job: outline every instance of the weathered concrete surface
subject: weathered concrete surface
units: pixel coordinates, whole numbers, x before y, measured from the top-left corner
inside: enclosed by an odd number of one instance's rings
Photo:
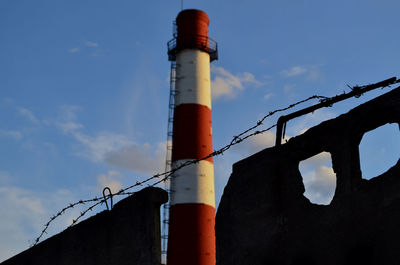
[[[269,148],[234,164],[232,174],[226,187],[218,209],[216,221],[217,253],[217,265],[280,265],[299,264],[318,265],[375,264],[379,265],[400,264],[400,162],[383,174],[368,181],[363,179],[361,174],[358,147],[364,133],[388,123],[400,123],[400,89],[395,90],[357,107],[349,112],[312,128],[302,135],[292,138],[283,146]],[[330,206],[311,204],[303,195],[305,190],[298,167],[299,162],[324,151],[331,152],[333,168],[337,177],[337,186],[335,194]]]
[[[123,265],[159,265],[161,256],[160,225],[160,205],[168,201],[168,195],[164,190],[157,188],[145,188],[137,193],[117,203],[111,211],[104,211],[72,227],[5,261],[0,265]]]

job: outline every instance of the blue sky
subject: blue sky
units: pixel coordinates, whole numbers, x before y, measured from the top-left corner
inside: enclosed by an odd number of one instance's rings
[[[100,195],[103,186],[108,185],[115,189],[126,186],[163,170],[165,150],[169,88],[168,80],[170,64],[167,59],[166,42],[172,38],[172,23],[180,9],[181,1],[93,1],[58,1],[52,0],[22,1],[0,0],[0,197],[2,218],[0,222],[0,261],[26,249],[40,232],[50,216],[70,202]],[[314,94],[332,96],[348,89],[347,85],[359,85],[373,83],[399,74],[399,51],[398,19],[399,1],[327,1],[301,0],[262,1],[184,0],[183,7],[206,10],[210,18],[210,36],[219,43],[219,60],[213,63],[212,71],[213,109],[213,138],[215,150],[227,144],[233,136],[253,125],[260,118],[271,110],[285,106]],[[364,174],[369,178],[381,173],[395,163],[399,157],[400,143],[397,126],[386,126],[364,140],[360,148]],[[215,160],[216,198],[218,203],[230,173],[232,163],[271,145],[275,140],[272,132],[250,139]],[[334,183],[329,155],[323,154],[302,165],[306,185],[311,184],[306,196],[318,203],[327,203]],[[378,90],[358,99],[353,99],[288,123],[288,136],[294,136],[325,119],[332,118],[382,93]],[[80,210],[74,209],[53,225],[49,232],[50,236],[66,227]],[[274,118],[265,122],[265,127],[276,122]],[[387,143],[376,141],[379,137]]]

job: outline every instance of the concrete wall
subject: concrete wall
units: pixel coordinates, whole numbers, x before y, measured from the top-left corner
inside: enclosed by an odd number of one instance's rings
[[[217,214],[216,223],[217,251],[217,265],[253,265],[326,264],[331,265],[338,264],[400,264],[400,162],[383,174],[368,181],[362,178],[358,147],[364,133],[386,124],[400,122],[400,89],[395,90],[357,107],[349,112],[312,128],[302,135],[292,138],[285,145],[266,149],[233,165],[233,171],[222,197]],[[331,153],[333,168],[337,177],[336,189],[334,197],[330,205],[319,205],[310,203],[303,195],[305,190],[298,167],[300,162],[324,151]]]
[[[104,211],[79,223],[27,250],[5,261],[0,265],[123,265],[159,265],[161,256],[160,225],[160,205],[168,201],[168,195],[164,190],[157,188],[145,188],[139,192],[117,203],[111,211]]]

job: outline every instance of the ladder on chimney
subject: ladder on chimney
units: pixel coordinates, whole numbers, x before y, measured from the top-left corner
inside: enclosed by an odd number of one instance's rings
[[[172,147],[173,125],[173,119],[175,104],[174,98],[176,93],[175,89],[176,73],[176,62],[171,60],[170,81],[170,89],[168,111],[167,139],[166,148],[166,155],[165,172],[171,171],[171,166],[172,162],[171,158],[172,152]],[[168,241],[169,216],[169,210],[170,206],[169,201],[163,205],[162,235],[161,237],[162,241],[161,250],[161,256],[162,264],[166,264],[166,260]],[[170,178],[164,181],[165,188],[169,195],[170,200]]]

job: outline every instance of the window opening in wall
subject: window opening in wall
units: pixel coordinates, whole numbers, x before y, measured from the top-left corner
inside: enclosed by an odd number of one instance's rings
[[[386,124],[364,134],[359,146],[360,160],[360,165],[363,179],[370,179],[382,174],[396,164],[400,157],[400,133],[398,124]]]
[[[332,160],[330,152],[322,152],[299,163],[299,170],[302,176],[303,182],[305,189],[304,196],[309,199],[312,203],[316,204],[325,205],[329,205],[333,198],[335,192],[336,186],[336,175],[333,170],[332,165]]]

